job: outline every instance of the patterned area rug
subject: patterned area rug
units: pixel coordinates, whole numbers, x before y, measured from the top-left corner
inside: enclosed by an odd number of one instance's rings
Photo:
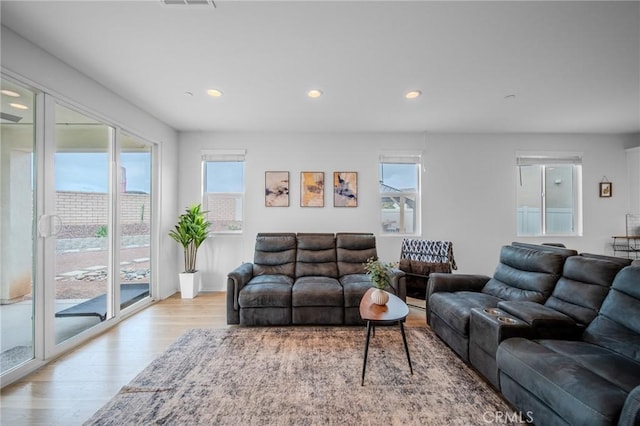
[[[362,327],[290,327],[285,328],[237,328],[225,330],[196,329],[187,332],[87,421],[85,425],[148,425],[152,424],[195,425],[232,424],[253,425],[485,425],[498,418],[505,424],[503,414],[512,413],[507,404],[427,328],[406,328],[414,375],[410,374],[400,332],[396,327],[377,328],[370,344],[365,383],[361,387],[361,373],[366,332]]]

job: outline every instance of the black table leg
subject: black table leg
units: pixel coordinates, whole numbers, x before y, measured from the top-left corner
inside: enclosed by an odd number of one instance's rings
[[[409,366],[410,368],[411,375],[413,375],[413,371],[410,356],[408,347],[404,328],[403,323],[402,321],[399,321],[399,323],[401,330],[405,349]],[[368,342],[367,340],[367,344],[368,346]],[[363,376],[364,378],[364,374],[363,372]]]
[[[366,367],[368,353],[368,349],[370,340],[371,326],[371,322],[367,320],[367,333],[365,349],[364,355],[364,359],[362,373],[362,377],[361,386],[363,386],[364,382]]]

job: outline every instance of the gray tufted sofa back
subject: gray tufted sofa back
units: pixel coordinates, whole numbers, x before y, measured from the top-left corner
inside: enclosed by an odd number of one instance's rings
[[[297,233],[297,249],[295,273],[296,278],[308,276],[322,276],[334,278],[338,278],[338,274],[336,256],[335,235],[325,233],[311,234]]]
[[[636,361],[640,363],[640,266],[628,266],[620,271],[616,276],[611,288],[602,305],[600,312],[585,330],[583,337],[584,341],[604,347]]]
[[[545,305],[570,317],[580,324],[589,324],[596,316],[608,292],[617,273],[622,269],[623,265],[602,259],[579,256],[572,256],[567,259],[565,263],[562,276],[556,285],[550,298],[546,301]]]
[[[288,234],[264,233],[259,233],[256,238],[253,267],[253,276],[266,275],[285,275],[294,278],[295,272],[296,250],[296,234],[292,233]]]
[[[336,236],[337,260],[338,274],[340,277],[353,274],[365,274],[364,263],[370,258],[377,258],[376,242],[374,234],[364,234],[338,233]]]
[[[500,261],[493,276],[483,288],[482,292],[504,300],[528,300],[540,303],[544,303],[551,293],[561,275],[565,257],[561,254],[550,251],[540,251],[523,247],[511,246],[502,246],[500,257]]]

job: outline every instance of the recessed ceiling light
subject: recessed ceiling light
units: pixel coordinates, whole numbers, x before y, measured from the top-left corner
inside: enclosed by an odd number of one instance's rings
[[[12,97],[20,97],[20,93],[19,95],[17,92],[5,89],[4,89],[0,91],[0,93],[1,93],[7,96]]]
[[[419,97],[423,93],[419,90],[411,90],[405,94],[405,98],[408,99],[414,99]]]
[[[307,92],[307,96],[311,98],[318,98],[322,96],[323,94],[323,92],[321,90],[317,89],[312,89]]]
[[[222,91],[221,91],[217,89],[209,89],[208,91],[207,89],[207,94],[213,97],[220,97],[223,95]]]
[[[26,110],[29,109],[28,107],[22,104],[16,103],[10,103],[10,106],[14,108],[22,110]]]

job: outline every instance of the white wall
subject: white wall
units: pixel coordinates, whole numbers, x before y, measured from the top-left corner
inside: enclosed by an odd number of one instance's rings
[[[560,242],[581,252],[613,254],[610,247],[611,236],[624,231],[624,216],[628,207],[628,187],[624,146],[626,137],[615,135],[566,135],[507,134],[503,135],[427,135],[427,171],[433,182],[426,184],[426,209],[424,219],[427,224],[425,234],[430,238],[450,239],[454,242],[455,256],[463,272],[477,271],[488,274],[493,272],[501,245],[514,241],[537,243],[548,242]],[[515,232],[516,178],[515,156],[517,151],[526,150],[583,152],[583,202],[584,232],[582,237],[517,237]],[[598,185],[604,175],[614,184],[614,195],[610,198],[599,198]]]
[[[2,26],[1,31],[1,64],[3,73],[82,108],[111,123],[121,126],[130,132],[158,144],[160,151],[160,173],[159,188],[155,188],[160,195],[160,241],[158,257],[159,271],[157,279],[160,286],[159,297],[164,298],[175,292],[177,280],[178,251],[173,242],[167,235],[168,230],[172,227],[178,210],[176,206],[177,194],[177,133],[171,128],[130,103],[90,78],[67,65],[43,50]]]
[[[179,203],[181,207],[200,201],[200,151],[207,149],[247,149],[246,172],[245,226],[244,235],[218,236],[205,243],[197,264],[203,272],[203,285],[206,290],[224,290],[228,272],[241,263],[252,260],[256,232],[374,232],[377,236],[378,253],[383,260],[393,261],[399,258],[401,238],[379,236],[378,177],[377,163],[379,150],[422,150],[424,154],[422,238],[452,240],[460,273],[477,273],[492,274],[497,262],[500,246],[516,240],[537,243],[546,241],[562,242],[576,250],[611,254],[609,237],[624,230],[624,215],[629,204],[625,149],[626,137],[613,135],[543,135],[521,134],[493,135],[451,135],[412,133],[378,134],[303,134],[204,133],[190,132],[180,134],[180,192]],[[517,238],[515,219],[516,177],[515,153],[522,150],[583,151],[584,236],[567,238]],[[325,208],[299,208],[300,171],[324,171],[328,186],[334,171],[358,171],[359,203],[358,208],[333,208],[330,190],[325,192]],[[264,206],[264,171],[290,171],[290,208],[268,208]],[[615,185],[613,198],[598,198],[598,184],[604,175]]]
[[[245,201],[245,223],[243,235],[217,236],[205,243],[198,260],[198,268],[203,271],[203,287],[212,290],[226,289],[226,274],[242,262],[252,261],[255,237],[258,232],[371,232],[378,233],[380,227],[378,208],[378,154],[380,150],[398,149],[421,150],[424,146],[424,135],[416,133],[392,134],[350,134],[312,133],[280,134],[199,133],[194,132],[180,134],[180,204],[183,208],[190,204],[200,202],[200,152],[205,149],[232,149],[243,148],[247,150],[245,173],[246,188]],[[331,188],[334,171],[354,171],[358,173],[358,208],[334,208]],[[290,207],[264,207],[264,171],[290,171]],[[320,171],[325,173],[325,208],[300,207],[300,175],[301,171]],[[391,249],[387,254],[390,259],[397,257],[396,250]],[[380,256],[390,244],[380,244]]]

